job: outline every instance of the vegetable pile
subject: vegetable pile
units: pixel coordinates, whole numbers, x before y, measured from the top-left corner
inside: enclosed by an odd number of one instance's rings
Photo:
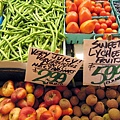
[[[44,1],[38,0],[4,0],[3,3],[4,7],[3,14],[4,19],[0,30],[0,60],[5,60],[14,61],[12,60],[26,62],[28,57],[28,51],[30,47],[34,47],[39,48],[44,50],[48,50],[54,52],[57,48],[61,48],[62,44],[63,41],[65,37],[63,31],[64,11],[63,0],[42,0]]]

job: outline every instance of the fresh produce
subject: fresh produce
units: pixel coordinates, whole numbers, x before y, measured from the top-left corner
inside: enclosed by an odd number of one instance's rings
[[[64,11],[64,5],[63,7],[64,2],[60,0],[49,0],[45,1],[37,0],[32,1],[30,0],[3,0],[4,10],[3,15],[4,19],[2,24],[2,28],[0,30],[0,60],[19,61],[26,62],[28,57],[28,52],[30,47],[34,47],[39,48],[44,50],[48,50],[54,52],[58,47],[59,49],[62,47],[62,43],[65,38],[63,31]]]
[[[111,33],[118,33],[119,26],[117,22],[116,21],[116,17],[114,15],[110,15],[107,19],[103,18],[101,18],[97,19],[97,23],[96,21],[94,32],[98,34]]]
[[[84,22],[80,25],[80,31],[83,33],[91,33],[95,28],[95,26],[96,20],[88,20]]]
[[[95,86],[88,85],[86,86],[79,86],[75,87],[69,86],[48,86],[44,87],[43,85],[33,84],[33,83],[18,81],[16,81],[12,83],[14,90],[11,95],[11,96],[7,97],[2,94],[0,96],[0,119],[9,120],[119,120],[120,118],[120,110],[119,112],[120,104],[120,92],[119,94],[120,89],[120,85],[116,86],[99,87]],[[12,102],[12,98],[11,97],[17,89],[21,90],[21,94],[23,94],[23,88],[26,92],[26,96],[23,97],[25,98],[17,99],[17,102]],[[42,86],[44,89],[43,95],[39,97],[35,97],[34,92],[38,87],[38,86]],[[58,96],[57,103],[46,104],[46,96],[48,99],[51,98],[53,102]],[[8,81],[13,81],[11,80],[7,80],[1,87],[0,85],[1,88],[5,86]],[[19,97],[20,95],[20,91],[18,91]],[[42,106],[43,102],[46,106]],[[21,85],[22,82],[22,87]],[[65,97],[66,94],[66,99]]]

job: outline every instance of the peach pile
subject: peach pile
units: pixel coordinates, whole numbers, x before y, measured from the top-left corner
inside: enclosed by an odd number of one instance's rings
[[[0,120],[120,120],[120,86],[99,87],[88,85],[89,86],[72,87],[74,88],[64,86],[60,86],[50,87],[49,86],[45,87],[42,85],[40,85],[22,81],[14,83],[12,80],[7,80],[0,88]]]

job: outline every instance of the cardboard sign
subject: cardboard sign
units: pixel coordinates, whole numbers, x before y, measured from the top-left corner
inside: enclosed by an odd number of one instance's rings
[[[86,85],[90,85],[90,84],[98,86],[110,86],[119,85],[120,83],[120,40],[110,40],[112,41],[104,40],[89,40],[84,40],[84,62],[83,67],[84,65],[83,74],[83,84]]]
[[[81,66],[82,64],[82,60],[77,59],[72,57],[59,54],[44,50],[37,49],[35,48],[31,48],[29,52],[28,60],[27,64],[26,71],[25,81],[31,82],[39,84],[49,85],[53,86],[58,85],[63,85],[67,86],[68,84],[72,79]]]

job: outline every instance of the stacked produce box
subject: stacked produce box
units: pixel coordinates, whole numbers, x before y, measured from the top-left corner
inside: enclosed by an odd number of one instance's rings
[[[106,35],[111,34],[113,39],[119,39],[120,37],[119,8],[115,9],[120,3],[119,1],[113,0],[109,1],[77,0],[42,0],[4,0],[0,2],[2,14],[0,14],[2,23],[1,21],[0,38],[0,59],[3,63],[0,68],[0,120],[120,120],[120,85],[103,87],[87,85],[85,86],[82,85],[83,76],[82,70],[78,71],[73,79],[68,86],[46,86],[29,82],[24,81],[26,65],[28,58],[28,52],[30,47],[34,47],[39,49],[46,50],[54,52],[59,48],[61,50],[59,54],[63,54],[63,43],[67,46],[64,49],[65,53],[73,57],[76,57],[74,52],[75,48],[75,44],[82,46],[84,39],[93,39],[102,40],[107,39]],[[14,67],[10,68],[6,68],[9,66],[6,61],[11,61]],[[16,61],[19,61],[22,65],[22,67],[17,66]],[[50,77],[54,77],[53,73]]]

